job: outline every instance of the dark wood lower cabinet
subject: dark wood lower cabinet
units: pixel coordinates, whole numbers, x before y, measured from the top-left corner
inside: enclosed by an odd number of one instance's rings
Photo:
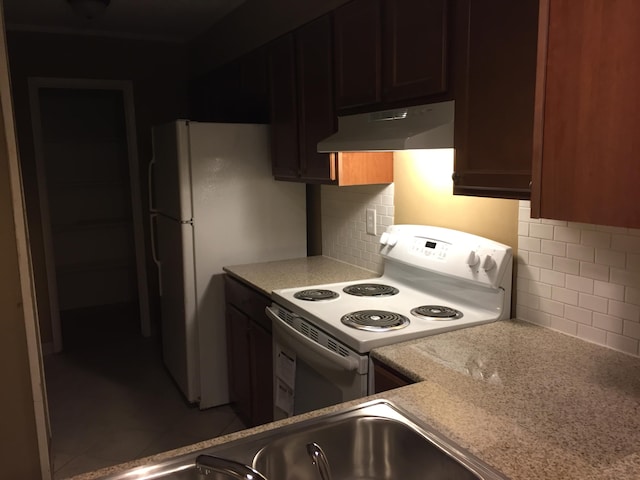
[[[389,366],[374,359],[374,381],[375,393],[379,393],[411,384],[415,382],[406,376],[390,367]]]
[[[263,309],[270,304],[270,299],[238,281],[227,276],[225,279],[226,301],[227,351],[230,399],[233,408],[249,427],[267,423],[273,420],[273,393],[272,340],[270,322]]]

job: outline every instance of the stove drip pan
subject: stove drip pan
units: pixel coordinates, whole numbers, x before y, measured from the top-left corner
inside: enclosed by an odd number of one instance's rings
[[[399,313],[377,310],[361,310],[344,315],[341,319],[342,323],[355,329],[377,332],[383,332],[400,329],[409,325],[410,320]]]
[[[412,314],[417,317],[435,320],[455,320],[463,317],[463,313],[450,307],[437,305],[423,305],[410,310]]]
[[[308,301],[316,301],[329,300],[334,299],[339,297],[338,293],[331,290],[323,289],[307,289],[295,293],[294,296],[297,299]]]
[[[356,284],[345,287],[343,291],[348,294],[356,296],[385,297],[398,294],[399,290],[396,288],[388,285],[372,283],[364,283],[360,284]]]

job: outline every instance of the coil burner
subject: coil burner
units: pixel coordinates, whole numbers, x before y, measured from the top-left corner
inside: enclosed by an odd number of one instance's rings
[[[377,332],[382,332],[404,328],[410,323],[409,319],[400,314],[392,312],[376,310],[361,310],[344,315],[341,319],[342,323],[356,329]]]
[[[455,320],[463,317],[463,313],[450,307],[435,305],[426,305],[417,307],[411,310],[412,314],[417,317],[435,320]]]
[[[356,296],[385,297],[395,295],[400,292],[397,288],[387,285],[371,283],[364,283],[360,284],[356,284],[345,287],[343,291],[348,294]]]
[[[307,289],[295,293],[294,296],[297,299],[308,301],[318,301],[329,300],[334,299],[339,297],[338,293],[331,290],[323,289]]]

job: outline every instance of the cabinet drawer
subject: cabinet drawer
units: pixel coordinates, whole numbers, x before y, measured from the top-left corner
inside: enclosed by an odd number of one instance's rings
[[[258,292],[227,275],[225,277],[225,290],[227,302],[233,305],[239,310],[245,314],[254,321],[270,332],[271,330],[271,321],[266,317],[265,308],[271,304],[270,298]]]

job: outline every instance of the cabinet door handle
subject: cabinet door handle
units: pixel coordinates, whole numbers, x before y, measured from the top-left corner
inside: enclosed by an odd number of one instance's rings
[[[461,176],[459,173],[455,172],[454,172],[451,177],[453,181],[454,184],[457,184],[461,178]]]

